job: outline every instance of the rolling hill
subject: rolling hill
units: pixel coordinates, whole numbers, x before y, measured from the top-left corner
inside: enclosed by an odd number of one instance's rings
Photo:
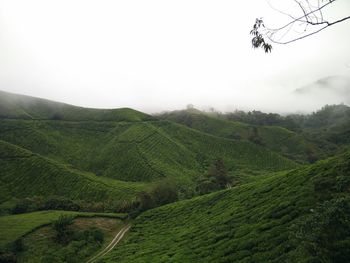
[[[93,174],[76,170],[70,167],[6,142],[0,140],[0,180],[1,184],[0,203],[12,198],[21,198],[37,196],[44,196],[47,198],[51,196],[61,196],[75,200],[98,201],[108,201],[132,198],[138,192],[145,188],[144,184],[138,183],[125,182],[97,176]]]
[[[100,262],[321,262],[345,262],[349,258],[350,214],[350,151],[346,150],[341,155],[309,165],[311,156],[321,158],[327,154],[303,132],[296,132],[282,127],[258,125],[226,120],[194,110],[168,113],[155,117],[129,109],[118,109],[104,110],[83,108],[51,101],[1,92],[0,101],[0,210],[21,200],[48,200],[62,197],[75,204],[102,204],[98,211],[115,211],[118,205],[134,205],[135,198],[144,192],[151,192],[158,183],[171,183],[183,195],[180,199],[195,195],[196,180],[216,161],[221,158],[228,171],[228,175],[238,183],[235,187],[152,209],[127,210],[133,216],[140,214],[134,221],[131,231],[115,250]],[[9,246],[19,237],[59,216],[59,212],[38,212],[0,217],[3,227],[0,232],[4,237],[0,242]],[[342,113],[339,122],[327,114],[329,122],[310,127],[299,125],[312,134],[327,134],[347,124],[347,115]],[[42,251],[36,255],[39,260],[45,253],[45,247],[40,240],[45,240],[54,247],[53,240],[35,238],[41,235],[41,231],[25,239],[32,245],[23,258],[30,257],[30,251]],[[322,114],[315,114],[297,121],[322,120]],[[343,137],[334,136],[345,140],[347,129],[340,129],[345,132]],[[93,206],[87,206],[89,211],[95,211]],[[81,212],[64,212],[77,215]],[[27,222],[17,223],[24,218]]]
[[[38,98],[22,95],[15,94],[3,91],[0,91],[0,119],[38,119],[65,120],[72,121],[76,120],[107,121],[145,121],[154,119],[151,116],[129,108],[113,109],[101,109],[85,108]]]
[[[314,142],[304,134],[293,131],[282,127],[276,126],[253,125],[251,124],[235,121],[231,121],[216,117],[214,114],[210,114],[194,109],[190,109],[186,110],[176,111],[160,114],[159,118],[182,124],[194,129],[220,137],[239,140],[248,140],[254,143],[265,147],[288,158],[301,163],[307,163],[316,159],[320,159],[324,157],[324,152],[319,148],[318,142]]]
[[[288,262],[347,262],[350,255],[349,246],[350,227],[348,223],[350,218],[350,198],[349,194],[350,180],[350,151],[339,156],[291,171],[276,173],[257,181],[227,190],[168,205],[147,211],[137,218],[128,236],[110,255],[106,256],[102,262]]]
[[[17,108],[24,108],[32,118],[8,114],[6,118],[0,120],[0,144],[2,193],[1,200],[38,196],[60,196],[76,200],[95,201],[100,202],[129,200],[139,192],[150,188],[153,184],[163,180],[171,180],[181,187],[191,188],[197,175],[205,172],[216,159],[222,158],[231,174],[243,180],[248,176],[259,174],[269,171],[277,171],[295,168],[298,164],[261,145],[254,144],[249,141],[221,137],[189,128],[172,122],[160,120],[134,111],[132,118],[125,118],[124,110],[110,110],[117,115],[110,119],[110,115],[104,110],[93,110],[94,114],[90,116],[91,110],[19,95],[8,94],[0,100],[11,100],[11,113]],[[65,115],[59,119],[46,119],[47,113],[54,114],[61,106],[73,115]]]

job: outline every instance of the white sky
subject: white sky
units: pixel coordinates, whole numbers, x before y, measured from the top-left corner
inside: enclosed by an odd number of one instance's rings
[[[264,17],[267,24],[274,26],[284,19],[263,0],[228,1],[220,0],[197,0],[122,1],[30,0],[0,0],[0,89],[7,91],[45,98],[82,106],[106,108],[129,107],[148,112],[184,108],[189,102],[199,108],[211,106],[223,111],[239,108],[281,112],[316,109],[324,102],[314,100],[301,102],[290,96],[291,91],[325,76],[336,75],[350,75],[350,21],[332,27],[313,37],[285,46],[274,46],[273,52],[267,55],[261,50],[251,49],[249,32],[256,17]],[[329,14],[333,17],[339,17],[343,14],[350,15],[350,0],[337,0]],[[272,4],[280,9],[289,8],[290,0],[275,0]]]

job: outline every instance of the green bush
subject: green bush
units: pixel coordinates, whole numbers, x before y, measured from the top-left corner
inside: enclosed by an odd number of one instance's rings
[[[159,206],[167,204],[174,202],[178,200],[178,195],[177,190],[175,185],[169,182],[161,182],[154,187],[151,192],[152,199],[153,199],[156,206]]]
[[[78,211],[80,210],[80,206],[78,204],[71,200],[66,198],[60,197],[54,197],[56,198],[52,198],[46,201],[43,207],[43,210],[61,210],[74,211]]]
[[[206,194],[212,192],[216,190],[224,189],[226,186],[231,185],[231,181],[232,181],[228,174],[228,171],[222,159],[220,158],[219,158],[210,166],[206,174],[201,175],[197,178],[196,185],[196,189],[199,194]]]
[[[17,262],[16,257],[17,256],[13,253],[9,251],[0,251],[0,262],[3,263],[15,263]]]
[[[53,229],[56,231],[56,235],[55,238],[58,243],[67,244],[70,240],[72,233],[67,227],[73,223],[73,217],[68,215],[61,215],[58,219],[53,222],[52,225]]]

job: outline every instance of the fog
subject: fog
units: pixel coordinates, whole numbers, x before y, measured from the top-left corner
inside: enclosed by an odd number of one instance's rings
[[[0,0],[0,90],[44,98],[87,107],[108,108],[129,107],[150,113],[183,108],[190,103],[199,108],[213,107],[221,111],[231,111],[237,109],[270,111],[283,113],[313,111],[328,103],[349,103],[350,83],[347,78],[350,74],[350,22],[340,23],[316,35],[288,45],[275,45],[272,54],[266,54],[261,50],[252,50],[249,32],[256,18],[264,17],[266,24],[277,25],[283,23],[285,17],[271,8],[270,4],[282,10],[294,12],[289,6],[291,0],[267,1],[255,0],[237,1],[207,1],[203,0],[169,1],[106,1],[37,1]],[[350,13],[350,2],[346,0],[337,0],[326,15],[336,19]],[[319,92],[319,79],[333,77],[327,83],[328,89]],[[346,84],[341,84],[333,79],[344,79]]]

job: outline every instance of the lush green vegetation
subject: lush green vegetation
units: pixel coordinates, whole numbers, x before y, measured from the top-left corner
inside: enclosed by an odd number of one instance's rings
[[[255,144],[265,147],[290,159],[303,163],[312,162],[325,156],[325,151],[321,149],[319,145],[327,144],[323,147],[330,146],[323,141],[315,141],[309,136],[300,132],[301,128],[289,116],[288,121],[294,123],[294,127],[299,127],[292,130],[288,125],[276,126],[281,124],[285,118],[277,114],[264,114],[260,112],[254,112],[250,114],[240,112],[223,114],[217,113],[207,113],[192,109],[177,111],[162,114],[157,117],[183,124],[194,129],[220,137],[237,140],[247,140]],[[232,116],[242,116],[235,118]],[[282,119],[279,121],[274,119]]]
[[[119,212],[128,213],[128,218],[136,218],[129,235],[103,262],[307,262],[346,262],[349,257],[350,238],[350,152],[346,149],[349,142],[349,107],[344,105],[328,106],[308,116],[295,115],[286,117],[258,112],[206,113],[193,109],[162,114],[157,118],[129,109],[104,110],[88,109],[40,99],[0,92],[0,262],[82,262],[89,258],[111,239],[123,223],[96,218],[101,216],[125,219],[127,215],[96,212]],[[310,164],[333,153],[344,152],[330,159]],[[93,223],[98,228],[90,228]]]
[[[94,174],[83,172],[73,169],[68,166],[46,158],[14,145],[0,141],[0,181],[2,182],[1,201],[3,202],[14,197],[21,198],[33,196],[43,196],[47,197],[54,196],[63,196],[74,200],[98,201],[119,200],[133,197],[136,193],[145,188],[141,183],[128,183],[107,178],[95,176]]]
[[[348,244],[350,240],[348,220],[350,219],[349,208],[350,201],[348,190],[350,186],[350,152],[342,156],[319,162],[309,167],[304,167],[293,171],[276,173],[254,182],[223,191],[168,205],[147,211],[139,216],[127,238],[109,255],[105,258],[104,262],[195,262],[199,261],[210,262],[345,262],[349,256]],[[312,236],[305,232],[305,222],[313,222]]]
[[[3,217],[1,222],[7,227],[11,227],[11,233],[5,233],[10,235],[14,235],[12,239],[6,241],[5,245],[0,246],[0,261],[13,263],[30,262],[45,262],[49,263],[68,262],[72,263],[85,261],[109,243],[122,226],[123,224],[120,219],[124,219],[126,215],[120,214],[86,213],[78,213],[62,211],[47,211],[43,212]],[[28,229],[23,229],[25,225]]]
[[[230,173],[239,177],[242,182],[249,176],[270,171],[286,170],[297,166],[294,162],[267,149],[262,145],[257,145],[245,140],[234,140],[211,135],[166,121],[130,122],[100,122],[44,120],[1,120],[0,125],[0,178],[1,182],[0,209],[14,203],[13,207],[19,204],[11,199],[15,198],[20,199],[46,196],[44,198],[62,197],[81,202],[104,202],[102,206],[117,209],[119,205],[124,206],[124,201],[131,200],[141,191],[149,191],[156,182],[169,179],[181,189],[186,188],[184,196],[191,196],[195,186],[196,176],[206,170],[217,158],[222,158],[227,166]]]
[[[51,222],[58,219],[62,214],[71,216],[76,217],[94,217],[98,216],[109,217],[123,219],[127,216],[125,214],[103,213],[92,213],[69,211],[42,211],[38,212],[28,213],[23,214],[3,216],[0,217],[0,247],[11,243],[23,236],[45,225],[51,224]]]
[[[24,262],[28,263],[45,262],[57,263],[62,262],[83,262],[98,252],[101,248],[106,246],[111,241],[122,226],[122,222],[118,220],[110,218],[95,217],[93,218],[76,218],[68,228],[70,232],[70,241],[66,244],[60,244],[55,241],[55,231],[53,230],[51,225],[44,227],[22,238],[22,242],[24,248],[22,252],[18,253],[17,258],[18,263]]]

